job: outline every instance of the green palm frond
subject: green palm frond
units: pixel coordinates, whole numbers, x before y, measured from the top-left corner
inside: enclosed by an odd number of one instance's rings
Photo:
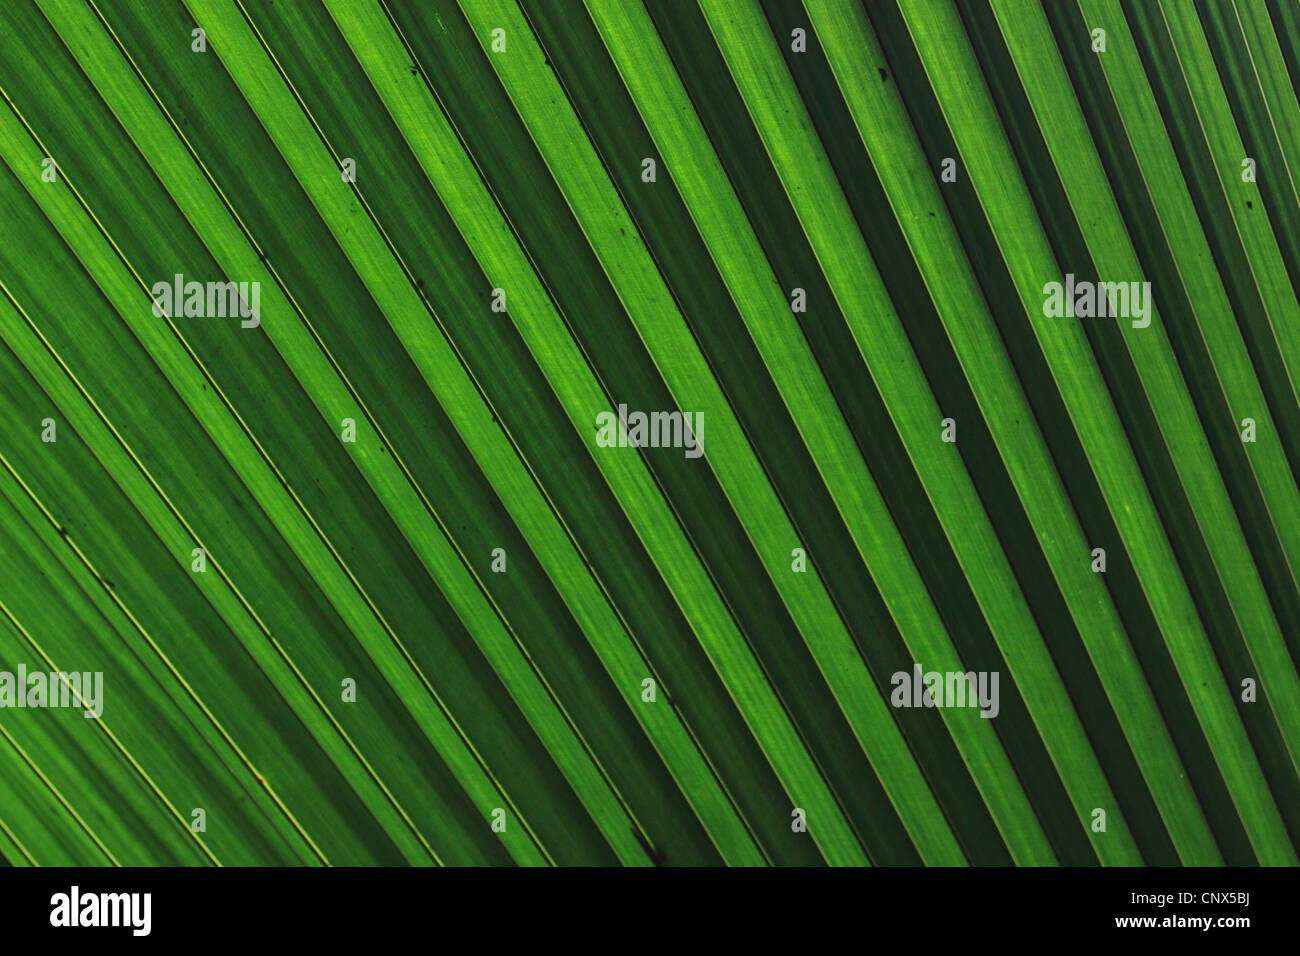
[[[257,0],[25,0],[0,6],[0,700],[0,860],[15,865],[985,865],[1296,864],[1300,843],[1300,300],[1300,13],[1292,0],[343,0],[291,4]],[[41,672],[46,701],[18,677]]]

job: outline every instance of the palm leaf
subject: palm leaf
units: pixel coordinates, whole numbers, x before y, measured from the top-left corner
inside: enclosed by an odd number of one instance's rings
[[[342,0],[290,5],[251,0],[32,0],[0,9],[0,415],[0,668],[103,673],[103,715],[87,720],[79,707],[0,708],[0,859],[13,865],[1296,864],[1300,833],[1300,489],[1298,170],[1300,18],[1282,1],[618,0]],[[1151,323],[1048,315],[1044,286],[1070,273],[1083,281],[1152,282]],[[156,282],[257,282],[259,323],[154,310]],[[999,676],[996,716],[972,706],[900,707],[895,686],[914,669]],[[599,423],[617,409],[691,413],[702,448],[606,446]]]

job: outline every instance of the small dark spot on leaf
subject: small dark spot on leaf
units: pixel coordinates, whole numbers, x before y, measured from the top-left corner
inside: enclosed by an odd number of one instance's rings
[[[1253,209],[1253,204],[1251,201],[1247,201],[1246,205],[1248,209]]]
[[[886,82],[888,79],[888,73],[886,69],[882,67],[878,68],[878,69],[882,82]]]
[[[932,211],[931,211],[927,214],[931,217],[934,217],[935,215],[936,214]]]

